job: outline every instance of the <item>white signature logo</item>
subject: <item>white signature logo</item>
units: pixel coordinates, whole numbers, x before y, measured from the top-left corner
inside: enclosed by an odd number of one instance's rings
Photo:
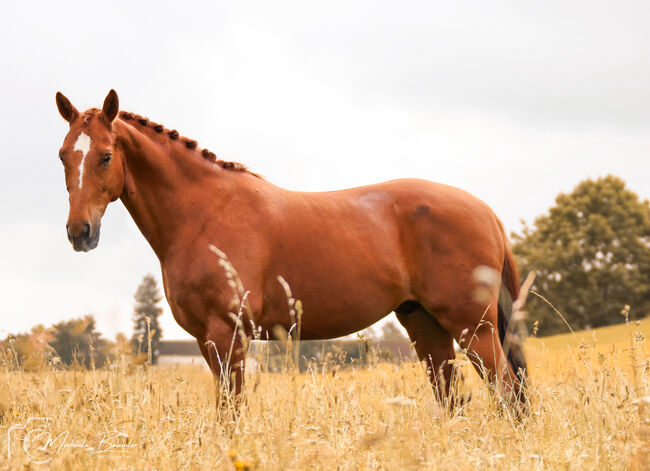
[[[54,420],[48,417],[35,417],[29,419],[23,424],[12,425],[8,430],[7,440],[8,458],[12,459],[12,451],[16,449],[16,443],[22,441],[22,449],[27,456],[30,462],[37,464],[46,464],[57,454],[66,449],[83,449],[94,455],[102,455],[120,453],[131,453],[137,448],[138,444],[130,442],[128,435],[121,431],[115,430],[103,432],[96,435],[92,445],[88,443],[86,437],[74,437],[68,430],[55,433],[53,430]]]

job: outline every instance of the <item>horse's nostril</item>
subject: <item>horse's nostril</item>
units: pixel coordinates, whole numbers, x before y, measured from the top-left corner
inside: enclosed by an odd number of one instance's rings
[[[66,229],[68,237],[71,241],[75,240],[79,242],[80,241],[89,239],[91,235],[91,226],[89,222],[83,222],[75,224],[66,224]]]

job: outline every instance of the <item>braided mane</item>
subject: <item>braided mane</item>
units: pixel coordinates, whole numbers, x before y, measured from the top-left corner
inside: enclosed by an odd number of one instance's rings
[[[144,128],[149,129],[158,134],[164,136],[171,140],[177,140],[183,143],[188,149],[193,150],[197,149],[197,141],[179,135],[179,133],[176,129],[171,130],[166,128],[161,124],[156,123],[143,116],[124,111],[120,111],[118,116],[122,119],[130,122]],[[226,170],[229,170],[249,173],[259,178],[260,176],[248,170],[246,166],[237,162],[225,161],[217,158],[216,154],[204,148],[200,152],[202,157]],[[99,110],[95,108],[91,108],[83,114],[84,123],[87,123]]]

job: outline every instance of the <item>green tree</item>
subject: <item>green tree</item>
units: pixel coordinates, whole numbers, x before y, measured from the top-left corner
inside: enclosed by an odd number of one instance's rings
[[[625,187],[625,182],[613,175],[594,180],[584,180],[571,193],[558,195],[555,204],[548,213],[537,218],[532,227],[525,225],[521,234],[513,233],[514,242],[513,249],[523,275],[534,269],[538,274],[532,289],[549,300],[564,316],[574,330],[612,324],[624,321],[621,311],[625,305],[631,305],[633,316],[644,317],[650,310],[650,205],[647,200],[641,202],[637,195]],[[540,334],[545,335],[568,330],[563,320],[539,297],[532,295],[527,299],[530,322],[539,321]]]
[[[133,316],[134,324],[134,332],[132,337],[133,351],[139,354],[149,355],[149,345],[151,345],[151,357],[153,365],[158,362],[160,340],[162,333],[159,321],[159,317],[162,312],[162,308],[157,304],[163,299],[155,279],[152,274],[147,274],[143,278],[135,294],[135,303]]]
[[[53,338],[49,343],[54,349],[64,365],[78,364],[88,368],[94,361],[95,367],[100,367],[104,365],[107,357],[107,344],[106,340],[101,338],[101,334],[96,331],[96,321],[92,315],[88,315],[81,318],[60,322],[54,325],[52,329]]]
[[[46,366],[57,355],[50,343],[53,337],[52,329],[47,329],[42,325],[39,324],[31,329],[30,333],[26,334],[24,333],[15,335],[9,334],[5,340],[0,343],[0,362],[13,367],[17,366],[27,371],[36,371]]]
[[[383,340],[402,340],[409,341],[409,340],[405,333],[405,330],[395,322],[391,320],[391,321],[384,323],[381,329],[381,334],[379,338]]]

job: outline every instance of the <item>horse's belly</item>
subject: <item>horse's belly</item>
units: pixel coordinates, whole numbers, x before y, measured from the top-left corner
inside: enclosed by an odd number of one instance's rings
[[[390,310],[382,312],[379,311],[371,313],[354,313],[348,316],[329,316],[325,317],[326,321],[316,316],[305,315],[303,325],[301,329],[301,339],[306,340],[328,339],[340,337],[352,334],[368,327],[381,319],[390,313]]]
[[[270,330],[278,323],[288,330],[300,314],[300,330],[302,339],[332,338],[348,335],[363,329],[383,318],[405,300],[405,290],[399,276],[392,277],[385,273],[368,273],[363,277],[345,277],[344,273],[334,278],[321,278],[313,276],[307,279],[296,279],[293,284],[287,279],[290,284],[292,297],[299,302],[300,312],[294,317],[289,315],[288,300],[284,292],[279,294],[275,292],[270,296],[259,319],[264,322],[263,328]]]
[[[305,307],[300,320],[300,336],[302,340],[326,339],[346,336],[364,329],[378,321],[390,313],[392,309],[387,308],[370,311],[322,311],[318,309],[311,309]],[[277,322],[263,322],[262,327],[265,331],[275,334],[278,324],[286,331],[297,328],[297,319],[286,319],[285,315],[277,316]]]

